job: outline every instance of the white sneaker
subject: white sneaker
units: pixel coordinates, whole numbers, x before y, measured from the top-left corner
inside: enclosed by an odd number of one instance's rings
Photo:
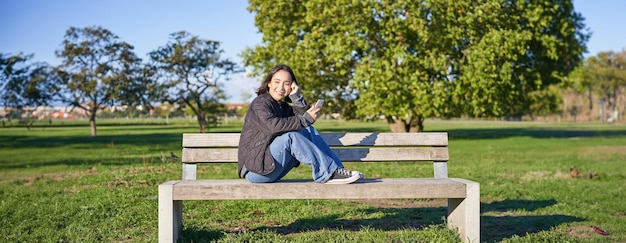
[[[328,181],[324,182],[327,184],[349,184],[354,182],[362,178],[362,173],[361,173],[357,171],[349,171],[342,168],[338,168],[333,174]]]

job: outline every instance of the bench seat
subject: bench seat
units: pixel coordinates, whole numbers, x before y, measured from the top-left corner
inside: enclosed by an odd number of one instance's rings
[[[285,180],[275,183],[250,183],[243,179],[227,180],[185,180],[171,181],[165,184],[172,187],[172,200],[236,200],[259,199],[365,199],[424,198],[466,198],[466,180],[453,178],[445,179],[415,178],[384,178],[382,179],[363,179],[352,184],[345,185],[339,184],[326,184],[316,183],[311,180]]]

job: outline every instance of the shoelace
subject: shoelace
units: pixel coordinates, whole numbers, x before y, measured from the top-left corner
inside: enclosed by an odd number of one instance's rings
[[[349,171],[342,168],[339,168],[335,173],[345,176],[351,176],[352,173]]]

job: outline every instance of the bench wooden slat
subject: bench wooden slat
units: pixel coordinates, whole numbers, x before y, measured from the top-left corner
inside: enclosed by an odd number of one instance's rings
[[[183,147],[238,147],[240,133],[194,133],[192,134],[183,134],[182,148]]]
[[[431,133],[333,133],[321,134],[326,143],[332,146],[399,146],[397,145],[406,146],[448,146],[448,138],[447,133],[443,132],[438,133],[436,132]]]
[[[326,142],[331,146],[393,146],[397,145],[410,146],[448,146],[448,135],[444,132],[430,132],[428,133],[322,133],[321,135]],[[238,147],[240,133],[207,133],[201,134],[196,133],[192,134],[183,134],[183,147]]]
[[[466,198],[466,184],[452,179],[410,178],[385,178],[383,179],[363,179],[353,184],[341,185],[335,185],[316,183],[311,180],[284,180],[277,183],[250,183],[243,179],[225,180],[187,180],[177,181],[173,186],[173,200],[236,200],[259,199],[377,199],[422,198]]]
[[[449,158],[448,149],[445,147],[413,147],[405,148],[401,147],[385,148],[379,148],[373,147],[371,148],[333,148],[333,150],[343,162],[358,162],[395,161],[447,161]],[[212,163],[237,162],[237,148],[183,148],[182,163]]]

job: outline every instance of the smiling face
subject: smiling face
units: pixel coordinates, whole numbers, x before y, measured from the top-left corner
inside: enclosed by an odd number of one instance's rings
[[[268,84],[268,90],[270,94],[274,100],[279,101],[283,99],[289,95],[293,88],[291,88],[293,80],[289,72],[284,70],[278,70],[272,77]]]

